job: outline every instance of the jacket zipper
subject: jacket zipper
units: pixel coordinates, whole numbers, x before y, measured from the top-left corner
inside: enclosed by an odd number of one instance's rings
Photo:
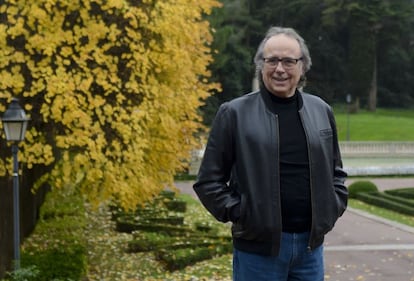
[[[309,144],[309,137],[304,122],[302,110],[299,110],[299,114],[304,131],[306,139],[307,148],[308,152],[309,174],[310,193],[311,195],[311,208],[312,212],[311,225],[310,235],[309,238],[307,250],[310,252],[312,251],[311,243],[314,226],[314,213],[315,215],[314,209],[312,179],[312,171],[311,156],[311,152]]]
[[[278,224],[279,230],[279,235],[281,239],[282,233],[282,218],[283,220],[281,213],[281,205],[280,186],[280,145],[279,126],[279,119],[277,114],[275,114],[276,124],[276,160],[278,161],[277,166],[277,175],[279,175],[277,184],[278,200],[279,201],[277,205],[278,207],[279,225]],[[278,250],[279,252],[280,250],[280,241],[279,239]]]

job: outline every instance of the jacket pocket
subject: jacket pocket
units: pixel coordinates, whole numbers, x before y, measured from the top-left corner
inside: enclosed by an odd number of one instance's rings
[[[248,205],[247,202],[247,198],[242,193],[241,197],[240,212],[240,219],[232,225],[232,233],[233,237],[241,238],[247,240],[257,240],[260,236],[260,230],[252,225],[252,219],[251,210]]]

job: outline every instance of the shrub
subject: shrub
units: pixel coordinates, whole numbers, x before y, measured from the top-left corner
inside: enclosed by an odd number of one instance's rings
[[[74,192],[67,192],[60,190],[57,192],[50,192],[47,196],[44,204],[41,209],[40,215],[40,219],[34,231],[27,239],[22,246],[21,264],[23,269],[33,269],[29,271],[22,271],[21,274],[32,274],[29,279],[21,279],[21,280],[42,281],[56,281],[81,280],[85,275],[87,263],[87,252],[86,243],[84,235],[85,219],[85,210],[83,201],[81,196]],[[14,275],[12,280],[19,280]]]
[[[404,197],[396,196],[392,194],[384,192],[385,193],[378,193],[378,196],[400,204],[405,205],[408,207],[414,208],[414,200],[411,200]]]
[[[216,256],[231,253],[232,249],[231,236],[219,236],[216,230],[210,223],[204,222],[199,222],[192,224],[185,224],[184,219],[187,208],[187,202],[180,198],[176,198],[174,193],[170,192],[163,192],[150,204],[146,205],[132,213],[123,212],[116,216],[116,230],[119,232],[127,232],[132,233],[133,238],[128,244],[128,252],[152,252],[159,262],[168,270],[173,271],[206,259],[210,259]]]
[[[22,257],[22,261],[26,264],[36,265],[36,268],[39,269],[40,274],[31,280],[41,281],[60,280],[80,280],[85,273],[86,265],[86,248],[82,245],[72,245],[68,245],[53,249],[42,249],[30,255],[26,254]]]
[[[370,181],[357,181],[348,186],[349,197],[352,198],[357,198],[357,194],[360,193],[374,192],[378,192],[378,189],[376,185]]]
[[[34,266],[29,266],[31,267],[22,268],[6,274],[6,279],[3,281],[10,281],[8,280],[15,281],[21,281],[32,280],[39,275],[39,270]]]
[[[172,236],[177,234],[178,235],[188,232],[193,232],[190,228],[179,225],[174,225],[157,223],[143,222],[137,222],[129,220],[127,217],[117,218],[116,225],[116,230],[119,232],[129,233],[140,230],[142,231],[157,232],[161,232]]]
[[[200,245],[200,247],[184,248],[179,248],[175,250],[167,249],[169,250],[162,250],[156,253],[157,258],[165,264],[166,268],[170,271],[181,269],[189,265],[191,265],[197,262],[212,258],[215,256],[220,255],[227,254],[232,252],[232,247],[231,243],[225,243],[221,244]]]
[[[378,192],[361,192],[356,194],[358,200],[360,200],[366,203],[394,211],[399,213],[413,216],[414,214],[414,208],[411,206],[404,204],[400,202],[393,201],[390,197],[382,196],[382,194]]]
[[[385,193],[395,196],[396,196],[408,199],[414,199],[414,187],[412,188],[404,188],[398,189],[386,190]]]

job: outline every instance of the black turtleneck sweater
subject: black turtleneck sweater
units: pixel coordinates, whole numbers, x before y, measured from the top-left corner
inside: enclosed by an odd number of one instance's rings
[[[306,137],[298,111],[299,107],[298,93],[296,92],[294,96],[287,98],[283,98],[277,97],[269,93],[272,100],[273,111],[278,115],[279,126],[280,152],[279,163],[280,161],[280,181],[281,199],[282,221],[282,227],[284,232],[302,232],[309,231],[311,227],[311,195],[310,190],[309,167],[308,153]]]

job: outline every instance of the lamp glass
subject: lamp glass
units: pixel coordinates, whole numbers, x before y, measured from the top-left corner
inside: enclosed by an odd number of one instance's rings
[[[21,141],[24,139],[27,127],[27,120],[12,120],[14,121],[7,120],[3,120],[3,124],[6,137],[7,141]]]

